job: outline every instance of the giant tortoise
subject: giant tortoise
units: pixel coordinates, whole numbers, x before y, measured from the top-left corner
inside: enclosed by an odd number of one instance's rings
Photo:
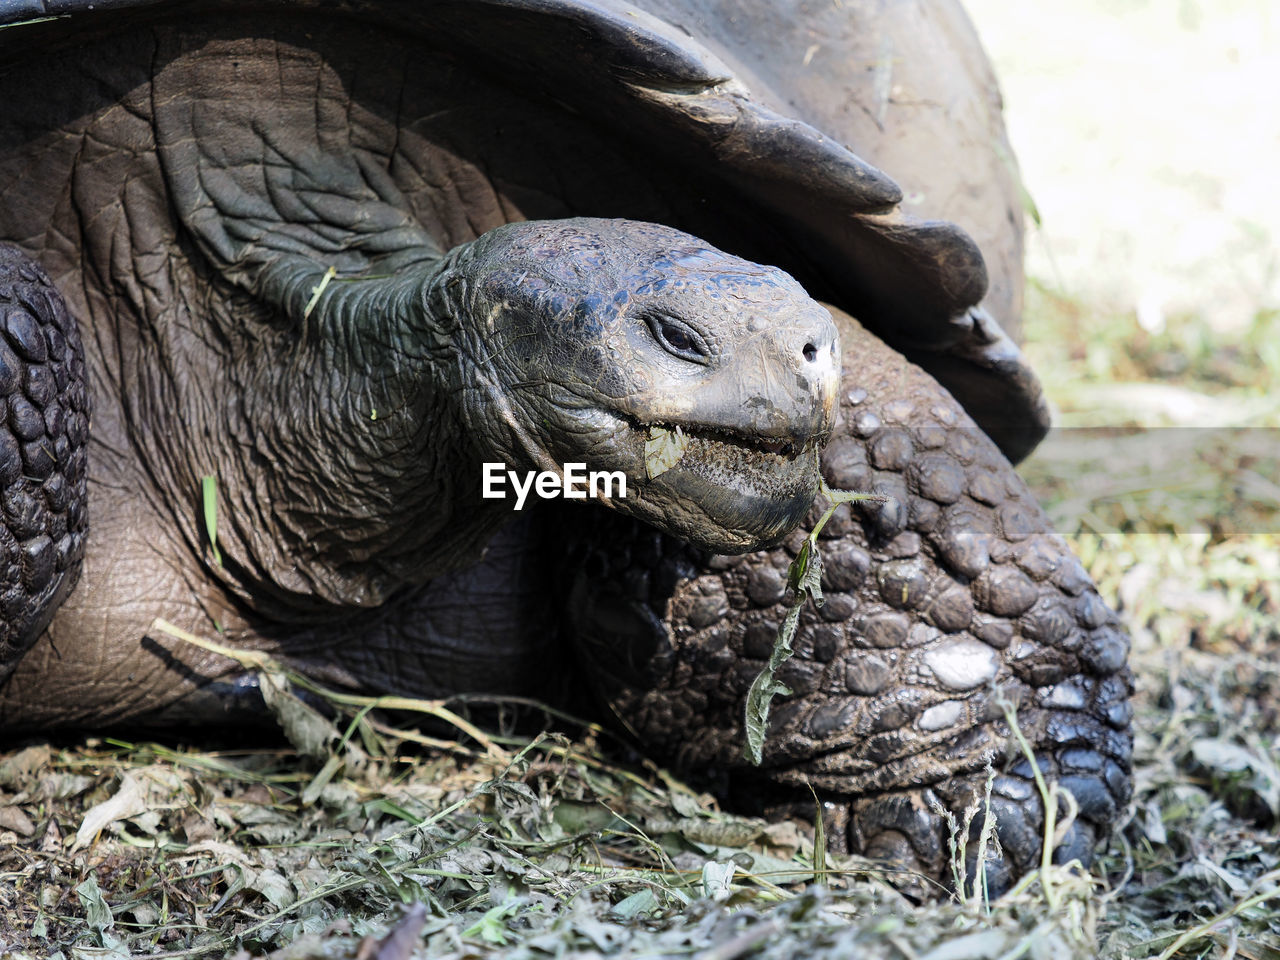
[[[1021,217],[993,79],[973,32],[953,1],[649,0],[8,0],[0,5],[0,234],[1,552],[0,729],[247,724],[264,715],[255,683],[235,663],[152,630],[156,616],[241,647],[269,650],[308,675],[344,688],[438,697],[472,691],[592,705],[654,755],[683,769],[714,770],[734,801],[768,813],[804,808],[819,791],[833,845],[945,874],[945,809],[964,810],[992,772],[1002,857],[990,870],[997,887],[1037,862],[1043,816],[1029,761],[1010,746],[1009,702],[1044,771],[1072,792],[1079,811],[1056,856],[1086,859],[1130,796],[1127,637],[1011,467],[1047,429],[1040,389],[1008,334],[1019,313]],[[805,611],[757,768],[742,759],[743,696],[771,650],[820,470],[832,487],[880,493],[822,531],[826,604]],[[555,472],[569,462],[626,475],[627,492],[600,486],[591,505],[540,501],[534,510],[483,496],[484,465]],[[217,478],[216,552],[204,517],[205,477]],[[653,469],[651,442],[685,452]]]

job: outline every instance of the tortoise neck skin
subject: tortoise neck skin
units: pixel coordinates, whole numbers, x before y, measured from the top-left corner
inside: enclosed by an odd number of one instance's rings
[[[389,275],[326,278],[324,269],[298,258],[284,258],[261,273],[259,295],[295,320],[290,343],[263,356],[260,380],[272,383],[276,410],[295,412],[272,432],[297,470],[276,462],[276,483],[288,488],[285,495],[271,498],[276,517],[270,528],[290,534],[288,545],[264,564],[254,555],[248,568],[273,569],[283,563],[304,571],[321,598],[344,605],[378,605],[399,588],[477,561],[491,535],[509,517],[510,505],[480,498],[481,463],[489,454],[483,438],[462,429],[455,401],[461,387],[457,371],[461,356],[453,332],[427,308],[428,298],[453,275],[457,251],[442,258],[426,259]]]
[[[635,222],[581,219],[507,224],[437,259],[414,263],[389,276],[330,278],[313,261],[284,256],[258,273],[256,295],[295,320],[288,353],[262,352],[255,391],[273,394],[277,412],[249,414],[252,429],[267,429],[274,456],[271,529],[291,533],[289,549],[241,537],[235,524],[228,529],[231,575],[242,582],[255,569],[271,579],[287,560],[288,576],[316,583],[315,595],[346,604],[376,605],[397,589],[474,562],[495,530],[513,515],[513,502],[481,498],[483,462],[502,462],[505,469],[561,472],[565,462],[627,475],[626,496],[598,500],[711,551],[736,554],[778,540],[797,524],[809,507],[817,488],[817,452],[831,429],[840,348],[830,316],[785,273],[733,257],[673,229]],[[684,458],[660,476],[647,477],[644,446],[654,425],[681,429],[689,441]],[[235,488],[252,488],[253,455],[240,458]],[[262,596],[262,583],[251,582],[250,595]]]

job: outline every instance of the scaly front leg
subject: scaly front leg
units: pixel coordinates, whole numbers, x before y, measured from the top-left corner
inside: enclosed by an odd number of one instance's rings
[[[720,770],[765,809],[812,809],[811,784],[827,802],[831,845],[898,862],[936,879],[951,879],[944,809],[959,817],[984,790],[988,763],[996,772],[991,803],[1004,860],[987,865],[989,888],[1000,890],[1040,861],[1045,810],[1029,763],[1015,744],[1000,702],[1016,703],[1018,724],[1046,777],[1071,791],[1079,811],[1055,858],[1091,860],[1093,844],[1107,833],[1130,796],[1128,639],[1080,566],[1003,456],[942,387],[847,318],[841,320],[844,366],[840,423],[822,458],[825,477],[831,488],[878,492],[892,499],[840,511],[823,531],[825,605],[803,612],[794,655],[778,676],[793,693],[774,701],[761,768],[743,760],[744,697],[770,651],[787,606],[786,569],[805,536],[797,530],[778,548],[741,557],[706,557],[652,531],[602,517],[572,591],[570,605],[577,642],[614,715],[652,749],[686,770]]]
[[[87,469],[88,403],[84,359],[77,327],[42,268],[14,245],[3,242],[0,246],[0,398],[5,416],[0,421],[0,670],[1,685],[45,627],[78,578],[87,532]]]

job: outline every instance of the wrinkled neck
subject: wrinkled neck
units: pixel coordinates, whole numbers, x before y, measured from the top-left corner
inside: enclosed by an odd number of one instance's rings
[[[545,413],[532,401],[539,383],[523,382],[510,363],[510,351],[521,350],[520,336],[513,338],[505,324],[494,322],[508,304],[492,302],[476,288],[492,254],[470,243],[451,251],[438,267],[426,291],[427,311],[435,328],[448,338],[453,360],[448,364],[450,404],[461,418],[461,428],[474,452],[482,461],[503,463],[511,469],[553,471],[559,468],[531,427]],[[546,370],[545,376],[552,379],[555,371]],[[524,335],[535,337],[531,329]]]
[[[308,269],[265,279],[263,292],[296,319],[282,349],[251,352],[240,391],[249,443],[233,442],[223,451],[229,477],[221,484],[233,502],[219,527],[238,592],[257,607],[265,595],[280,601],[281,614],[318,612],[329,606],[374,606],[397,590],[476,561],[490,535],[510,516],[509,504],[481,499],[481,464],[488,455],[483,436],[468,430],[458,400],[462,389],[455,317],[448,311],[444,288],[458,282],[454,254],[434,261],[413,264],[389,276],[324,279],[323,271]]]

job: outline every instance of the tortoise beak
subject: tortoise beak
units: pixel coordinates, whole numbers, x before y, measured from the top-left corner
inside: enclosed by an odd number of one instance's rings
[[[734,435],[774,452],[825,442],[833,427],[840,376],[840,348],[838,331],[828,312],[815,303],[800,317],[766,327],[737,347],[715,370],[686,392],[666,392],[629,398],[619,406],[640,423],[679,424],[686,432]]]
[[[732,422],[741,430],[764,440],[791,441],[796,447],[827,438],[834,422],[840,371],[838,331],[825,309],[819,316],[806,317],[803,323],[790,323],[766,330],[694,396],[694,406],[687,418],[692,426]]]
[[[769,326],[747,340],[705,381],[684,394],[668,394],[636,411],[649,423],[680,423],[686,439],[686,451],[672,466],[639,486],[632,498],[614,503],[615,508],[636,515],[689,542],[716,553],[738,553],[765,547],[789,533],[805,516],[819,487],[818,452],[833,428],[840,373],[840,346],[837,328],[826,310],[816,306],[804,312],[803,321]]]

